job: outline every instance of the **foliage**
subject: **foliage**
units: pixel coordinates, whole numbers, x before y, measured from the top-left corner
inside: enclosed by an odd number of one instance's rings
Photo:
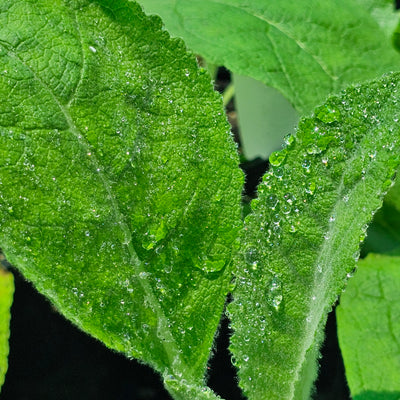
[[[360,261],[356,279],[351,279],[337,311],[340,344],[346,367],[346,374],[354,399],[360,399],[379,398],[379,393],[385,393],[385,399],[398,399],[400,395],[400,383],[399,378],[400,362],[399,339],[400,335],[399,308],[398,294],[400,289],[399,265],[400,261],[398,257],[385,255],[370,255],[365,259]]]
[[[140,0],[146,12],[160,15],[169,31],[174,35],[184,38],[189,47],[215,64],[224,65],[236,73],[252,77],[278,89],[295,107],[302,114],[308,114],[330,94],[337,92],[351,83],[374,78],[390,70],[397,70],[398,56],[388,39],[397,24],[397,17],[393,12],[393,1],[349,0],[330,1],[316,0],[303,0],[294,2],[278,0],[190,0]]]
[[[72,322],[111,348],[149,364],[162,375],[167,389],[175,399],[219,399],[205,384],[205,370],[228,292],[235,298],[228,308],[234,331],[231,347],[242,388],[248,399],[309,399],[317,372],[317,361],[326,317],[353,271],[368,224],[390,186],[400,163],[399,96],[400,73],[380,74],[397,69],[398,55],[389,40],[397,20],[388,1],[294,2],[219,1],[142,1],[146,10],[159,10],[169,30],[184,37],[187,44],[210,61],[230,67],[279,89],[303,116],[295,135],[286,137],[284,149],[270,156],[271,169],[264,177],[250,214],[241,222],[241,194],[243,178],[220,98],[213,90],[209,75],[198,64],[181,39],[171,39],[158,17],[147,17],[136,2],[125,0],[0,1],[0,186],[0,246],[9,261]],[[219,23],[213,16],[222,6],[227,19]],[[387,201],[387,207],[399,207],[396,193]]]

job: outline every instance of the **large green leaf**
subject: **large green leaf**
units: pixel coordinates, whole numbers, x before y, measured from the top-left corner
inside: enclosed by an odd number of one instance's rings
[[[9,341],[8,343],[10,332],[10,309],[13,301],[14,285],[13,275],[10,273],[0,268],[0,390],[3,384],[8,367]]]
[[[335,93],[349,84],[375,78],[386,72],[399,69],[400,57],[392,47],[388,34],[395,18],[393,7],[385,0],[373,5],[371,0],[338,0],[334,1],[316,0],[287,1],[273,0],[139,0],[147,13],[160,15],[169,31],[174,35],[184,38],[188,46],[215,64],[224,65],[237,74],[249,76],[277,89],[289,100],[300,113],[309,113],[331,93]],[[390,20],[386,25],[382,20]]]
[[[400,160],[399,91],[400,74],[392,74],[374,82],[358,87],[351,87],[339,96],[329,98],[325,104],[317,109],[311,118],[302,119],[296,135],[287,139],[287,147],[279,153],[273,153],[270,158],[272,168],[265,176],[259,188],[259,198],[253,202],[253,213],[247,216],[240,255],[237,261],[237,279],[233,303],[228,306],[234,331],[231,348],[239,370],[240,383],[249,399],[308,399],[317,370],[316,359],[327,314],[354,268],[359,254],[359,246],[374,212],[381,205],[383,196],[390,186]]]
[[[242,177],[220,97],[212,88],[209,75],[198,67],[194,56],[187,53],[181,40],[171,40],[158,19],[146,17],[136,3],[128,1],[10,1],[0,2],[0,226],[0,244],[8,259],[73,322],[112,348],[150,364],[167,377],[169,382],[185,380],[185,388],[200,385],[230,282],[231,247],[240,225],[240,197]]]
[[[400,362],[400,258],[380,255],[370,255],[365,259],[359,261],[356,275],[349,283],[345,293],[341,296],[340,305],[337,309],[338,335],[346,370],[346,376],[353,399],[362,400],[376,399],[395,400],[400,399],[400,381],[399,376]]]

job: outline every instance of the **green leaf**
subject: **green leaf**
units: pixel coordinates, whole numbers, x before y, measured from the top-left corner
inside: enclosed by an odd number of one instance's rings
[[[395,185],[391,188],[386,196],[382,207],[374,216],[373,222],[369,228],[367,237],[362,249],[362,254],[366,255],[371,252],[378,253],[392,253],[392,252],[400,249],[400,183],[398,180]]]
[[[234,301],[228,308],[232,321],[233,334],[231,348],[239,370],[240,384],[250,399],[308,399],[317,370],[316,359],[327,315],[353,269],[359,254],[359,246],[374,212],[381,206],[383,196],[390,186],[400,159],[400,134],[398,122],[399,74],[393,74],[362,86],[349,88],[338,97],[332,97],[309,118],[301,120],[296,135],[287,140],[287,147],[274,157],[272,168],[265,176],[259,188],[259,198],[253,202],[253,213],[247,216],[240,254],[237,261],[237,274]]]
[[[0,244],[8,259],[74,323],[112,348],[148,363],[171,380],[178,379],[200,388],[213,339],[230,285],[232,244],[240,227],[240,202],[242,183],[235,146],[230,135],[220,96],[213,91],[209,75],[198,67],[194,56],[187,53],[183,41],[170,39],[159,19],[146,17],[135,2],[128,1],[2,1],[0,5],[0,209]]]
[[[376,21],[379,25],[386,35],[388,39],[392,39],[394,33],[396,29],[399,22],[399,14],[398,10],[395,10],[394,3],[392,0],[356,0],[359,4],[360,8],[367,10]]]
[[[13,275],[3,269],[0,269],[0,390],[4,382],[6,373],[8,368],[8,364],[7,360],[9,352],[10,321],[10,309],[13,301],[14,285]]]
[[[288,99],[301,114],[308,114],[330,94],[335,93],[349,84],[375,78],[386,72],[398,69],[399,55],[392,47],[387,31],[387,26],[380,22],[384,18],[391,21],[395,18],[393,8],[389,8],[386,2],[373,7],[370,0],[364,6],[362,0],[340,0],[336,1],[304,0],[295,2],[278,0],[263,1],[259,0],[140,0],[147,13],[161,15],[166,27],[172,34],[183,38],[190,48],[215,64],[224,65],[237,74],[249,76],[277,89]]]
[[[400,364],[400,304],[399,300],[400,286],[400,257],[394,257],[370,254],[366,259],[358,261],[358,269],[354,278],[350,280],[345,292],[341,295],[340,305],[336,310],[339,342],[345,365],[347,381],[349,385],[353,399],[358,400],[378,399],[397,400],[400,396],[400,382],[399,378]]]

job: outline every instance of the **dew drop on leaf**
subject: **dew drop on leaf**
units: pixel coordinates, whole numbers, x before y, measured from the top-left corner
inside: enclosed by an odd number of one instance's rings
[[[287,146],[291,146],[295,141],[295,137],[293,135],[289,134],[287,134],[284,138],[284,144]]]
[[[306,150],[308,154],[318,154],[322,152],[322,150],[317,144],[313,143],[309,145]]]
[[[209,257],[206,255],[202,255],[204,256],[198,257],[193,259],[193,265],[197,268],[201,270],[206,273],[211,273],[220,271],[225,265],[225,260],[216,258],[217,259],[213,259],[211,256]]]
[[[244,257],[247,264],[253,266],[253,267],[258,265],[259,260],[259,254],[257,250],[257,249],[250,247],[246,250]]]
[[[308,159],[304,159],[302,163],[302,167],[308,171],[309,171],[309,170],[311,166],[311,161]]]
[[[287,154],[286,150],[284,148],[283,150],[274,152],[270,155],[269,160],[269,161],[271,165],[276,167],[281,165],[285,159]]]
[[[284,172],[283,168],[279,167],[275,167],[273,170],[273,172],[274,176],[278,178],[279,179],[283,178]]]
[[[155,224],[151,226],[145,234],[145,236],[142,242],[142,246],[147,250],[149,250],[153,249],[160,240],[164,239],[164,238],[167,234],[167,230],[163,219],[159,224]]]
[[[287,193],[284,195],[284,199],[287,203],[292,204],[293,204],[296,199],[294,195],[291,193]]]
[[[316,117],[321,121],[329,124],[330,123],[337,122],[341,120],[341,115],[338,109],[334,106],[329,104],[326,104],[316,109],[315,114]]]
[[[148,277],[148,273],[143,271],[139,273],[139,278],[142,279],[146,279]]]
[[[274,210],[276,207],[278,203],[278,197],[274,194],[272,194],[268,196],[266,202],[268,207]]]
[[[271,281],[269,289],[269,293],[267,294],[267,298],[268,304],[278,311],[281,303],[283,299],[282,288],[281,283],[278,277],[276,275]]]
[[[308,183],[306,186],[305,190],[307,194],[312,195],[314,194],[316,187],[316,186],[315,182],[311,181],[313,182]]]

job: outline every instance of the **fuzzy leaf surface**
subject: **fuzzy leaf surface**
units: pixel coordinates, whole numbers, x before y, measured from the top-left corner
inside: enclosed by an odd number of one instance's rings
[[[308,114],[328,96],[353,83],[375,78],[389,71],[397,70],[400,63],[399,55],[393,48],[388,31],[394,28],[397,17],[391,4],[384,0],[374,4],[369,0],[340,0],[336,1],[310,0],[293,1],[272,0],[268,1],[258,0],[140,0],[146,13],[160,15],[171,34],[184,38],[189,47],[212,63],[225,66],[237,74],[249,76],[277,89],[286,97],[301,114]]]
[[[10,317],[11,319],[10,311],[13,300],[14,288],[14,281],[13,276],[10,272],[0,269],[0,390],[3,384],[8,367],[9,342],[10,330]]]
[[[83,1],[1,1],[0,9],[0,244],[7,258],[74,323],[112,348],[151,365],[171,379],[185,380],[185,385],[202,385],[204,371],[230,282],[231,246],[240,224],[240,197],[242,178],[235,149],[223,111],[221,97],[213,90],[208,74],[199,68],[193,55],[187,53],[182,40],[171,40],[158,19],[146,17],[136,3],[129,1]]]
[[[400,362],[400,257],[394,257],[371,254],[365,259],[359,261],[357,271],[354,278],[350,280],[345,292],[341,295],[340,305],[336,310],[338,326],[338,337],[346,371],[346,378],[350,388],[353,399],[364,400],[379,398],[392,400],[400,398],[400,382],[399,378]],[[376,393],[374,398],[368,393]]]
[[[265,176],[259,187],[259,198],[253,202],[253,213],[247,216],[240,255],[237,261],[237,279],[233,302],[228,307],[234,333],[231,340],[231,349],[239,370],[240,384],[249,399],[266,400],[308,399],[317,370],[316,361],[327,315],[353,269],[359,254],[359,246],[374,212],[381,206],[383,196],[390,186],[400,160],[399,91],[400,74],[391,74],[379,80],[357,87],[350,87],[339,96],[329,98],[325,104],[316,109],[312,117],[301,120],[296,135],[286,139],[286,148],[270,157],[271,169]]]

